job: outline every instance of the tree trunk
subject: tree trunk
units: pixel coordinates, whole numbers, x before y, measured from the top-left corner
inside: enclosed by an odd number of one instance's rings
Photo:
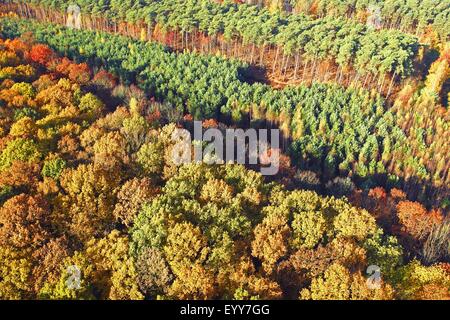
[[[388,92],[386,96],[386,99],[388,99],[390,95],[392,88],[396,75],[396,71],[395,71],[392,77],[389,87]]]
[[[277,48],[275,57],[274,61],[273,68],[272,68],[274,73],[275,73],[278,60],[279,52],[279,47],[277,44]]]
[[[295,81],[297,79],[297,75],[299,64],[299,54],[297,51],[295,59],[294,78]]]
[[[383,79],[381,85],[379,89],[379,90],[382,94],[383,90],[385,81],[386,76],[385,78],[385,75],[383,75]]]
[[[264,60],[264,56],[266,48],[266,45],[263,45],[261,50],[260,57],[259,65],[261,65],[262,67]]]
[[[252,44],[251,54],[250,59],[250,64],[253,64],[253,60],[255,48],[255,44]]]
[[[304,81],[307,67],[309,63],[309,60],[306,60],[306,62],[304,66],[302,77],[302,82]]]

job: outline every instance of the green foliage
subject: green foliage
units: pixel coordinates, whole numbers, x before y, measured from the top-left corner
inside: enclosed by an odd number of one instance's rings
[[[27,139],[18,138],[11,141],[7,145],[3,150],[0,156],[0,171],[3,171],[7,169],[12,165],[13,161],[17,161],[32,162],[37,161],[41,158],[41,154],[37,145],[33,140]]]
[[[322,238],[326,230],[326,220],[321,212],[308,211],[310,212],[301,212],[294,215],[294,219],[292,223],[292,227],[294,231],[293,235],[295,243],[294,245],[298,248],[304,247],[305,248],[314,248],[317,244]]]
[[[283,48],[286,53],[301,52],[308,61],[317,58],[332,57],[345,66],[356,62],[356,68],[364,73],[369,72],[378,73],[395,72],[403,77],[411,74],[413,70],[413,62],[417,53],[418,43],[417,39],[395,30],[373,30],[363,24],[337,17],[327,17],[315,20],[303,14],[295,15],[281,15],[277,12],[272,13],[265,9],[253,6],[227,2],[220,4],[207,0],[195,0],[191,1],[177,0],[162,0],[133,5],[128,4],[117,6],[112,3],[97,7],[99,11],[109,18],[135,22],[141,19],[152,26],[157,24],[164,30],[177,29],[187,33],[196,29],[207,35],[224,34],[225,39],[241,38],[245,44],[252,43],[258,45],[276,44]],[[97,6],[95,1],[88,1],[83,4],[82,9],[91,14],[91,7]],[[51,6],[64,10],[66,6],[66,1],[54,1]],[[46,7],[49,5],[45,0],[36,2]],[[371,54],[374,52],[380,53],[379,55]],[[216,21],[211,26],[211,21]]]
[[[2,204],[14,194],[13,188],[10,186],[1,186],[0,189],[0,204]]]
[[[357,20],[359,16],[370,14],[375,15],[374,9],[378,9],[382,27],[389,28],[396,28],[414,33],[425,32],[427,28],[431,27],[438,32],[442,39],[448,38],[449,32],[449,24],[448,17],[450,10],[448,3],[444,0],[409,1],[397,0],[379,0],[375,1],[367,0],[321,0],[310,2],[299,0],[290,0],[293,6],[300,12],[311,13],[313,2],[316,7],[314,14],[320,16],[328,15],[338,17],[345,15],[349,15]]]
[[[65,169],[66,165],[66,161],[62,159],[58,158],[56,158],[44,162],[44,164],[42,170],[42,176],[46,177],[50,177],[56,180],[59,179],[60,176],[63,170]]]
[[[14,120],[17,121],[25,117],[28,117],[34,120],[36,120],[38,117],[38,112],[34,109],[27,107],[23,107],[25,108],[15,109],[14,112]]]
[[[378,143],[388,136],[393,140],[386,146],[392,155],[396,151],[404,155],[397,161],[412,168],[417,175],[425,177],[430,173],[422,166],[417,166],[418,159],[412,157],[410,148],[404,132],[395,124],[395,117],[390,111],[383,111],[384,100],[377,94],[353,88],[343,89],[337,85],[313,83],[310,87],[301,86],[275,90],[259,83],[250,84],[244,81],[248,66],[235,60],[226,60],[216,56],[205,56],[192,53],[175,54],[157,44],[104,33],[70,29],[23,20],[4,19],[2,35],[10,37],[33,30],[37,40],[46,43],[58,52],[67,53],[78,60],[87,61],[103,67],[127,81],[136,81],[144,91],[171,105],[177,110],[185,110],[196,118],[207,119],[223,116],[242,116],[256,107],[258,111],[285,123],[294,139],[290,150],[295,160],[307,169],[321,170],[324,166],[327,178],[334,178],[339,172],[367,178],[372,175],[385,174],[388,170],[386,162],[376,161],[385,151]],[[384,49],[372,48],[378,33],[369,32],[364,41],[370,49],[382,51],[385,59],[393,64],[389,69],[399,68],[406,72],[412,67],[411,54],[416,44],[408,37],[393,41],[407,46],[405,55],[399,53],[400,49],[389,43],[391,35],[386,31],[381,34],[389,39],[378,42]],[[184,4],[161,1],[153,3],[146,10],[153,6],[165,5],[184,8]],[[397,61],[388,56],[391,49],[395,52],[395,56],[407,60]],[[372,61],[371,71],[376,72],[376,67],[384,61]],[[298,24],[297,17],[289,16],[294,22],[288,25],[295,29]],[[372,53],[362,47],[361,54],[371,57]],[[247,6],[239,6],[240,14],[245,14]],[[360,59],[365,66],[369,61]],[[318,34],[317,42],[324,38]],[[311,51],[319,46],[311,45]],[[78,53],[81,46],[84,53]],[[340,42],[330,40],[331,44]],[[324,57],[330,53],[323,52]]]
[[[93,117],[100,115],[104,108],[104,105],[102,101],[92,93],[87,93],[81,97],[80,102],[78,106],[81,112],[85,113]]]

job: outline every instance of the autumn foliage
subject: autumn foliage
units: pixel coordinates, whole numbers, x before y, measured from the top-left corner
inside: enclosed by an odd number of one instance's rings
[[[157,101],[135,86],[127,86],[107,71],[92,72],[88,65],[59,57],[47,46],[17,39],[0,41],[0,250],[0,299],[95,299],[128,300],[151,299],[427,299],[449,299],[448,235],[450,230],[448,220],[442,212],[408,199],[406,193],[396,188],[357,188],[350,179],[333,179],[323,184],[314,172],[297,170],[289,156],[279,149],[269,151],[281,153],[282,171],[270,180],[242,165],[233,164],[213,165],[194,163],[177,166],[171,157],[174,146],[172,135],[176,128],[192,125],[193,117],[173,110],[172,105]],[[368,287],[367,267],[377,265],[382,269],[382,279],[376,291]],[[227,129],[227,125],[215,118],[203,122],[203,128]],[[77,287],[67,285],[75,267],[81,274]]]
[[[39,44],[32,46],[29,56],[32,61],[40,64],[45,66],[46,64],[50,62],[53,58],[54,53],[53,52],[48,46],[40,44]]]

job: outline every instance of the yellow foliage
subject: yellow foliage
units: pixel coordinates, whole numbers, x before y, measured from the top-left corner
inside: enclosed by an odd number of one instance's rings
[[[32,137],[36,134],[37,130],[37,127],[35,123],[31,118],[27,117],[23,117],[12,125],[10,131],[10,135],[11,135],[15,137]]]
[[[119,231],[113,230],[107,237],[100,239],[96,239],[89,241],[87,245],[86,254],[93,265],[93,278],[100,283],[99,287],[102,287],[104,297],[109,299],[118,300],[138,300],[143,299],[143,295],[139,291],[136,278],[137,274],[133,263],[128,253],[129,247],[128,238],[121,235]]]
[[[31,270],[32,266],[30,261],[27,258],[28,254],[21,254],[20,252],[8,247],[0,246],[0,300],[17,300],[26,298],[31,288],[30,281]]]
[[[233,198],[233,188],[224,181],[217,179],[210,179],[203,185],[200,197],[203,201],[208,202],[214,202],[220,204],[226,204],[231,202]]]
[[[362,240],[370,235],[375,234],[377,228],[375,218],[369,214],[366,210],[363,210],[351,207],[339,213],[339,215],[335,218],[334,223],[334,227],[336,230],[338,236],[346,237],[350,237],[354,238],[358,240]]]
[[[167,238],[167,243],[164,247],[166,258],[173,271],[176,276],[185,265],[189,265],[195,263],[201,263],[205,261],[209,250],[206,239],[203,235],[200,229],[187,222],[175,224],[169,231]]]
[[[449,62],[445,59],[440,59],[434,62],[430,68],[429,74],[426,79],[425,84],[426,88],[431,92],[437,95],[441,92],[444,83],[450,76],[450,67]]]
[[[450,300],[450,275],[445,270],[438,266],[423,266],[416,259],[400,269],[397,284],[401,299],[441,299]],[[433,286],[433,291],[428,289]]]
[[[303,289],[300,294],[300,299],[309,300],[387,300],[393,298],[394,291],[389,285],[385,284],[380,280],[379,288],[372,288],[368,286],[367,281],[360,273],[351,274],[349,270],[340,264],[333,263],[326,271],[323,277],[314,278],[309,289]]]
[[[287,224],[287,220],[284,215],[276,214],[269,214],[263,221],[263,222],[254,228],[254,239],[252,243],[252,255],[262,260],[263,267],[266,273],[270,274],[273,270],[276,262],[288,252],[288,241],[290,234],[290,229]]]
[[[294,219],[292,223],[293,233],[293,245],[297,248],[314,248],[321,239],[326,231],[326,226],[327,222],[323,214],[319,211],[308,211],[294,214]]]

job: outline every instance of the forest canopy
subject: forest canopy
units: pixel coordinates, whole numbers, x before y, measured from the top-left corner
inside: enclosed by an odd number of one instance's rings
[[[160,1],[32,1],[1,1],[0,6],[0,300],[450,300],[450,187],[448,83],[450,72],[450,46],[442,29],[447,23],[445,2],[438,1],[434,9],[427,0],[420,10],[413,1],[375,1],[390,19],[377,30],[368,26],[363,15],[371,1],[290,1],[292,8],[283,8],[278,1]],[[230,129],[277,129],[281,132],[280,147],[268,144],[265,156],[279,155],[278,174],[269,177],[258,172],[258,164],[239,164],[235,161],[211,164],[206,161],[179,164],[175,159],[178,130],[191,133],[198,123],[202,132],[209,130],[223,134]],[[82,8],[83,22],[77,27],[67,27],[67,6],[76,3]],[[280,76],[303,79],[278,85],[273,78],[263,79],[270,60]],[[188,141],[188,148],[206,145],[204,141]],[[410,14],[402,17],[390,11],[394,7]],[[424,34],[433,41],[421,44]]]

